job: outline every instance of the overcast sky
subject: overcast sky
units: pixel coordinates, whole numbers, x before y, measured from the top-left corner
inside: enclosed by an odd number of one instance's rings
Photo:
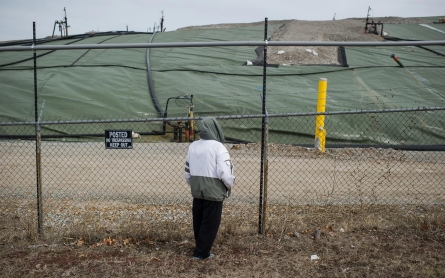
[[[52,35],[55,20],[62,21],[65,16],[64,9],[65,7],[69,26],[68,35],[81,34],[92,30],[101,32],[123,30],[136,31],[146,32],[155,25],[160,25],[161,11],[164,11],[164,26],[168,32],[185,26],[225,23],[243,23],[263,21],[266,17],[270,20],[296,19],[301,20],[331,20],[336,13],[336,19],[341,19],[355,17],[366,17],[369,5],[371,8],[371,16],[376,17],[393,16],[408,17],[445,16],[445,0],[297,0],[275,0],[269,1],[253,0],[144,0],[29,0],[0,0],[0,41],[23,39],[32,39],[32,24],[36,21],[37,39]],[[57,26],[55,34],[60,34]]]

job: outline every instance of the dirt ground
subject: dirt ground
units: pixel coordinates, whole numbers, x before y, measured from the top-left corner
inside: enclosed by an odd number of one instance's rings
[[[0,214],[0,221],[4,223],[0,232],[0,277],[211,277],[445,277],[445,217],[443,206],[406,206],[402,207],[384,206],[303,206],[299,207],[279,206],[269,206],[264,236],[258,234],[257,219],[252,218],[254,208],[242,208],[225,205],[220,230],[212,250],[217,256],[209,260],[195,261],[191,258],[194,245],[189,207],[179,206],[144,206],[144,218],[134,219],[116,232],[107,227],[92,232],[87,230],[84,223],[78,223],[62,239],[35,239],[35,231],[26,230],[24,238],[20,236],[21,229],[26,229],[18,218],[6,218],[4,214]],[[149,219],[151,214],[169,212],[178,215],[187,212],[188,217],[162,220]],[[15,226],[15,232],[5,236],[4,229],[9,229]],[[93,217],[88,223],[96,225]],[[237,217],[232,211],[239,211]]]

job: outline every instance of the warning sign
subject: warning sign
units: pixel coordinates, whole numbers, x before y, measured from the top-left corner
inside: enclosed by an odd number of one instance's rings
[[[132,149],[132,131],[130,130],[118,130],[114,131],[110,130],[105,130],[105,148],[108,149]]]

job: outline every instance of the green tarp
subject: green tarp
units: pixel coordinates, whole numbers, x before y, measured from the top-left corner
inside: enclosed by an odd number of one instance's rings
[[[267,68],[267,113],[291,113],[314,112],[316,106],[318,79],[328,78],[327,111],[364,110],[445,106],[445,94],[444,85],[445,67],[444,46],[437,46],[426,49],[417,47],[347,47],[345,51],[349,67],[335,66],[284,66]],[[112,49],[108,50],[90,50],[38,51],[37,55],[49,53],[37,59],[38,96],[39,110],[44,100],[43,120],[62,120],[160,117],[149,92],[147,77],[147,54],[145,49]],[[150,50],[150,61],[153,84],[159,104],[164,108],[169,98],[193,94],[195,115],[199,116],[212,115],[222,115],[261,114],[263,83],[263,67],[244,66],[245,61],[256,59],[255,47],[192,47],[186,48],[157,48]],[[328,139],[335,142],[414,144],[444,144],[445,134],[445,122],[434,115],[434,123],[422,124],[423,119],[415,120],[421,127],[417,133],[401,137],[400,131],[395,132],[406,114],[382,114],[376,117],[366,116],[332,116],[327,118],[327,124],[336,129],[328,131]],[[34,89],[33,60],[14,63],[32,57],[32,52],[0,52],[0,121],[34,120]],[[157,33],[153,43],[183,42],[263,41],[264,31],[262,25],[229,29],[206,29]],[[314,117],[309,117],[272,119],[270,139],[279,142],[290,142],[313,143]],[[79,41],[79,37],[56,41],[49,44],[132,43],[147,43],[152,35],[135,33],[92,36]],[[402,39],[444,39],[444,34],[420,25],[385,25],[385,30],[393,37],[398,36]],[[260,139],[261,121],[251,120],[252,124],[243,128],[233,121],[224,124],[228,134],[239,139],[250,141]],[[187,105],[178,101],[170,103],[168,111],[169,116],[187,116]],[[78,126],[75,131],[68,126],[52,127],[51,132],[70,133],[81,133]],[[385,123],[366,131],[376,118]],[[406,67],[400,67],[391,57],[394,53]],[[279,26],[270,25],[267,33],[272,34]],[[0,127],[0,134],[11,133],[10,129]]]

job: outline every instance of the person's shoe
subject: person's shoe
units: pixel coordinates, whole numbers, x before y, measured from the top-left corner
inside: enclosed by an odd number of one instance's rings
[[[198,260],[209,259],[215,257],[215,254],[211,253],[210,254],[208,257],[204,258],[202,258],[195,256],[192,257],[193,260]]]

